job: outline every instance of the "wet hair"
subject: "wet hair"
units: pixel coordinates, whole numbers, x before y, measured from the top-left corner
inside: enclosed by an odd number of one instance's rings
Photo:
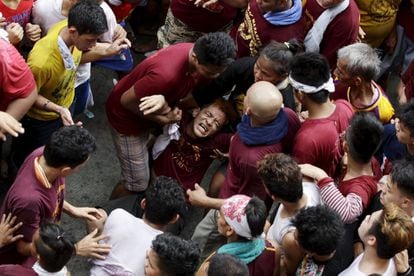
[[[68,15],[68,27],[75,27],[79,35],[86,34],[100,35],[108,31],[107,22],[105,14],[103,10],[96,2],[92,1],[80,1],[71,8]]]
[[[324,205],[318,205],[302,209],[299,212],[291,221],[292,225],[296,228],[298,243],[303,249],[311,253],[315,253],[319,255],[328,255],[333,253],[336,249],[345,231],[344,229],[344,225],[340,217],[335,211]]]
[[[41,267],[49,272],[57,272],[61,270],[68,262],[75,252],[75,248],[73,238],[65,232],[63,230],[58,224],[53,223],[49,221],[44,221],[40,224],[39,233],[39,239],[35,240],[34,244],[36,249],[37,254],[40,256],[39,264],[40,262]]]
[[[145,218],[150,222],[154,224],[162,225],[166,225],[175,218],[177,214],[182,214],[185,207],[185,202],[184,193],[181,187],[175,179],[169,177],[163,176],[158,176],[156,180],[151,183],[145,192],[146,203],[144,212],[145,214]]]
[[[90,154],[96,150],[96,142],[94,137],[84,128],[75,125],[71,126],[64,126],[53,133],[45,146],[43,155],[48,166],[56,168],[67,166],[74,168],[83,163],[89,158]]]
[[[275,154],[267,154],[262,160],[258,162],[258,174],[267,189],[271,195],[285,201],[293,203],[301,199],[303,195],[302,176],[300,168],[294,159],[288,155],[281,153]]]
[[[392,184],[396,185],[399,191],[410,198],[414,199],[414,162],[413,158],[405,158],[392,162],[392,168],[390,174]]]
[[[234,42],[229,35],[223,32],[215,32],[213,33],[209,33],[197,39],[194,45],[193,50],[199,63],[206,66],[210,66],[225,67],[232,63],[236,55],[236,50]]]
[[[346,61],[346,70],[349,75],[354,76],[360,76],[365,81],[370,81],[376,78],[380,71],[380,67],[381,61],[377,53],[374,48],[365,43],[358,42],[344,47],[338,50],[338,59],[342,59]]]
[[[405,127],[409,130],[411,138],[412,137],[414,137],[414,99],[411,99],[409,102],[401,106],[398,110],[396,116]]]
[[[290,73],[293,79],[301,83],[315,87],[319,87],[330,79],[330,71],[328,63],[325,57],[318,53],[306,52],[308,53],[301,53],[296,55],[293,60],[291,65],[291,69]],[[322,103],[326,102],[329,98],[329,91],[324,89],[315,93],[305,93],[306,96],[316,103]]]
[[[262,234],[263,232],[264,226],[266,222],[267,215],[267,211],[265,203],[260,199],[256,196],[252,197],[248,203],[245,208],[246,217],[252,237],[256,237]]]
[[[385,205],[378,220],[376,220],[368,231],[368,235],[374,235],[376,239],[376,252],[378,257],[384,259],[390,259],[396,254],[409,247],[414,242],[414,224],[411,217],[403,210],[394,204],[390,203]]]
[[[290,66],[294,56],[299,52],[303,51],[302,47],[296,39],[293,39],[283,43],[281,42],[272,41],[263,48],[260,52],[260,57],[263,57],[270,61],[271,61],[274,72],[281,76],[287,76],[290,70]]]
[[[215,254],[210,260],[208,269],[207,274],[209,276],[249,276],[249,273],[247,265],[237,258],[231,255],[227,254]]]
[[[346,140],[349,150],[350,157],[357,162],[363,164],[369,163],[373,155],[376,153],[382,142],[384,128],[380,121],[372,114],[367,112],[359,112],[354,115],[346,132],[345,136]]]
[[[232,122],[236,120],[237,116],[237,114],[234,109],[232,105],[229,101],[225,100],[222,98],[217,98],[214,102],[208,105],[206,105],[203,107],[214,106],[216,107],[226,115],[226,122]]]
[[[168,233],[164,233],[157,236],[152,243],[152,248],[157,255],[159,260],[159,263],[160,275],[166,275],[171,276],[178,275],[183,276],[190,275],[194,275],[195,272],[199,263],[200,254],[200,250],[198,246],[194,241],[181,239],[183,238]]]

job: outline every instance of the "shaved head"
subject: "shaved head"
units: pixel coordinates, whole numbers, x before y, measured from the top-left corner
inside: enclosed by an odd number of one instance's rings
[[[258,122],[266,123],[270,121],[276,117],[280,110],[282,106],[283,102],[283,98],[279,90],[272,83],[264,81],[260,81],[253,84],[247,91],[245,99],[245,107],[246,111],[250,116],[255,118]]]

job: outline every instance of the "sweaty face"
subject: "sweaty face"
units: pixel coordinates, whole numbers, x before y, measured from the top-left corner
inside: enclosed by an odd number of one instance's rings
[[[277,6],[277,0],[256,0],[257,4],[258,4],[259,8],[262,13],[271,12],[275,10],[276,10]]]
[[[403,144],[413,144],[414,142],[414,138],[411,137],[411,134],[407,127],[397,118],[396,120],[395,118],[395,123],[396,135],[399,142]]]
[[[362,241],[364,241],[364,236],[365,238],[368,234],[368,232],[374,224],[375,223],[377,222],[380,217],[383,210],[380,210],[375,212],[370,215],[367,215],[363,221],[358,229],[358,234]]]
[[[226,115],[218,107],[211,105],[202,109],[197,115],[194,120],[193,125],[193,133],[195,137],[200,138],[204,138],[213,135],[218,132],[225,123],[226,119]]]
[[[76,32],[74,35],[74,41],[76,48],[77,48],[81,51],[87,51],[94,47],[96,45],[99,35],[91,34],[85,34],[79,35],[79,34],[76,30]]]
[[[255,82],[262,81],[267,81],[272,83],[275,84],[279,82],[284,79],[284,77],[279,75],[273,70],[272,61],[263,56],[260,56],[257,60],[254,66],[254,74]]]
[[[397,205],[398,207],[401,204],[403,199],[401,194],[399,190],[398,189],[396,184],[392,183],[390,175],[384,177],[384,184],[381,190],[380,202],[384,205],[388,203],[393,203]]]
[[[338,59],[336,69],[334,70],[334,74],[337,79],[341,81],[341,83],[345,84],[346,85],[350,85],[352,80],[352,76],[347,72],[347,61],[343,59]]]
[[[159,259],[157,254],[152,248],[147,251],[144,269],[145,273],[146,276],[157,276],[160,274],[159,263],[158,265]]]

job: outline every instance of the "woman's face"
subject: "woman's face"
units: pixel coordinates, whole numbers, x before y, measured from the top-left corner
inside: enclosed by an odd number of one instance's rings
[[[275,62],[268,59],[264,56],[259,56],[254,66],[254,76],[255,82],[262,81],[266,81],[271,83],[276,84],[283,80],[286,77],[280,75],[274,71],[273,66]]]

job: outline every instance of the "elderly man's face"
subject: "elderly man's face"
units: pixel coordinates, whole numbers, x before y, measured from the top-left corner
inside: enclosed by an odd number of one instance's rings
[[[353,76],[350,75],[347,70],[347,61],[344,59],[338,59],[336,69],[334,70],[334,74],[337,79],[340,80],[341,83],[349,85],[352,80]]]

